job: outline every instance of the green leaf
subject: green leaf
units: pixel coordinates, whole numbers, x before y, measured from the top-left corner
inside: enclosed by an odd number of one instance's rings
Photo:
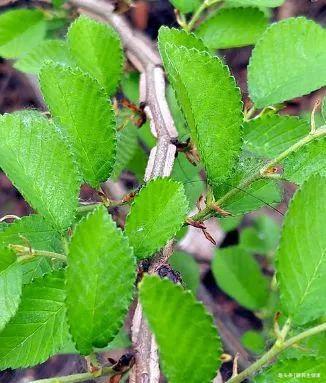
[[[0,115],[0,166],[29,203],[35,209],[59,230],[65,229],[73,223],[78,198],[79,184],[74,164],[71,155],[55,125],[36,111],[22,111],[11,114]]]
[[[125,231],[131,245],[134,249],[136,257],[140,259],[145,258],[150,256],[166,244],[168,240],[174,237],[184,223],[188,209],[188,205],[183,187],[180,183],[164,178],[158,178],[146,184],[135,198],[126,220]]]
[[[242,216],[235,216],[233,217],[221,218],[220,217],[218,222],[224,232],[229,232],[235,230],[240,224],[243,218]]]
[[[96,80],[77,68],[74,69],[51,62],[47,62],[40,72],[40,81],[43,94],[51,112],[58,122],[71,145],[78,162],[79,168],[85,182],[96,188],[101,181],[106,181],[110,175],[116,154],[116,126],[114,112],[110,102],[108,101],[107,96]]]
[[[323,99],[322,104],[321,111],[324,122],[326,122],[326,95]]]
[[[221,49],[246,46],[255,44],[257,40],[267,27],[268,21],[263,12],[256,8],[252,8],[223,8],[219,10],[211,17],[207,19],[201,24],[197,30],[198,36],[202,38],[207,47],[213,49]]]
[[[252,53],[248,69],[248,84],[250,96],[258,109],[269,105],[275,104],[307,94],[326,85],[326,67],[324,64],[326,60],[326,32],[322,27],[314,22],[303,17],[286,19],[271,25],[264,33],[257,43]]]
[[[70,27],[67,36],[67,40],[74,58],[81,69],[91,74],[101,85],[109,95],[114,93],[122,75],[123,64],[124,60],[121,43],[118,35],[114,29],[105,24],[97,22],[85,16],[80,16]]]
[[[213,380],[220,365],[221,343],[216,329],[213,325],[213,318],[207,312],[202,303],[198,302],[190,292],[184,291],[180,285],[175,285],[167,279],[160,280],[157,276],[145,276],[140,285],[140,299],[146,318],[158,344],[163,370],[169,382],[174,383],[208,383]]]
[[[260,254],[266,254],[275,251],[278,243],[280,232],[280,228],[278,224],[273,219],[266,215],[261,215],[263,216],[258,217],[255,223],[254,227],[249,227],[245,228],[241,231],[240,240],[240,245],[249,251]]]
[[[27,73],[38,74],[44,62],[48,60],[52,60],[58,63],[71,65],[73,62],[73,60],[68,49],[66,42],[61,40],[44,40],[25,55],[20,58],[14,65],[15,68],[19,70]]]
[[[224,1],[228,4],[229,3],[233,5],[253,6],[264,7],[270,7],[272,8],[277,7],[283,4],[285,0],[226,0]]]
[[[118,131],[117,136],[117,150],[116,161],[113,167],[111,178],[114,180],[118,179],[122,171],[126,169],[128,164],[133,157],[136,151],[138,143],[137,140],[137,130],[135,126],[134,127],[129,121],[122,129]]]
[[[192,138],[198,149],[207,173],[209,182],[214,183],[226,178],[235,164],[241,145],[241,135],[242,113],[241,99],[239,90],[236,86],[234,79],[230,75],[228,69],[217,57],[213,57],[204,52],[168,44],[164,44],[159,40],[160,51],[165,53],[160,55],[167,58],[164,63],[176,95],[189,127]]]
[[[63,252],[61,238],[60,234],[56,231],[39,215],[31,215],[29,216],[23,217],[9,225],[2,231],[0,231],[0,243],[2,246],[6,246],[10,244],[16,244],[24,246],[30,245],[33,249],[59,252]],[[39,257],[20,264],[23,275],[23,283],[25,284],[29,283],[34,279],[42,276],[52,270],[52,264],[50,260],[43,257]]]
[[[269,158],[274,158],[294,144],[309,133],[310,129],[309,123],[305,120],[297,117],[273,114],[268,114],[264,116],[244,123],[244,149],[249,151],[259,156]]]
[[[177,271],[181,274],[182,281],[186,288],[190,290],[195,294],[196,294],[200,281],[200,274],[199,267],[197,263],[192,256],[184,252],[180,251],[176,251],[169,259],[169,262],[173,269]]]
[[[9,322],[5,328],[0,334],[0,366],[1,370],[8,368],[19,368],[32,366],[43,362],[62,348],[68,337],[68,330],[66,325],[65,312],[65,305],[64,276],[62,271],[57,271],[36,280],[30,284],[24,286],[22,293],[21,302],[16,314]]]
[[[232,247],[222,248],[217,250],[212,265],[212,270],[215,278],[220,288],[227,294],[236,300],[243,306],[251,310],[256,310],[261,308],[267,303],[268,295],[268,281],[261,271],[259,265],[249,252],[242,248],[237,246],[230,246]]]
[[[0,251],[0,308],[1,306],[0,315],[0,329],[1,331],[11,317],[16,313],[20,300],[22,289],[22,272],[20,266],[16,261],[16,257],[14,253],[10,250],[1,246]]]
[[[256,354],[259,354],[263,352],[265,347],[265,342],[264,337],[263,337],[261,332],[256,331],[252,330],[249,330],[244,333],[241,338],[241,342],[245,348],[246,348],[250,351]]]
[[[174,90],[173,89],[170,84],[169,84],[166,89],[166,97],[175,125],[176,128],[178,132],[179,139],[180,141],[184,141],[189,137],[189,133],[190,133],[188,129],[182,112],[177,101]]]
[[[34,9],[18,9],[14,10],[8,11],[0,15],[0,55],[6,58],[16,58],[33,49],[37,44],[43,40],[46,30],[46,26],[43,14],[41,11]]]
[[[326,214],[326,178],[316,175],[309,178],[296,193],[291,202],[284,222],[281,239],[277,255],[277,277],[280,287],[281,301],[284,312],[292,318],[293,322],[300,325],[326,314],[326,228],[325,224]]]
[[[309,382],[322,379],[326,374],[326,365],[324,359],[308,358],[303,358],[298,360],[296,359],[292,359],[284,361],[280,361],[275,363],[271,367],[264,371],[254,379],[254,383],[298,383]]]
[[[131,101],[136,104],[139,103],[139,86],[140,76],[138,72],[128,72],[123,74],[123,76],[121,80],[121,84],[122,92],[124,93],[125,97],[129,99]]]
[[[326,158],[325,154],[326,146],[326,138],[321,138],[313,141],[303,147],[299,151],[294,152],[285,159],[283,165],[283,178],[287,180],[295,183],[301,185],[311,175],[315,173],[319,173],[321,175],[326,176]]]
[[[233,189],[235,189],[236,193],[224,202],[221,207],[234,215],[241,215],[256,210],[265,205],[273,205],[281,202],[282,197],[278,183],[272,180],[266,180],[262,179],[255,181],[248,187],[239,187],[246,180],[264,164],[258,158],[242,155],[240,158],[237,166],[229,179],[220,184],[216,184],[213,188],[215,199],[217,200]]]
[[[172,5],[182,13],[189,13],[195,10],[200,5],[201,1],[199,0],[169,0]]]
[[[61,237],[59,233],[53,229],[53,227],[46,222],[43,217],[36,215],[29,215],[16,220],[10,224],[2,231],[0,231],[0,244],[4,246],[11,244],[25,245],[28,243],[33,249],[40,250],[44,250],[58,252],[62,251]]]
[[[93,347],[105,347],[117,334],[122,324],[132,297],[135,278],[135,262],[133,256],[133,252],[128,243],[104,207],[99,207],[79,223],[76,227],[69,246],[68,265],[66,276],[67,305],[68,317],[71,333],[78,349],[84,356],[91,353]]]

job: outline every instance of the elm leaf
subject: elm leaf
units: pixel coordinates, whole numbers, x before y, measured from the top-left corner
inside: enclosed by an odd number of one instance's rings
[[[40,80],[42,92],[52,114],[57,119],[58,123],[71,146],[76,157],[79,168],[85,182],[96,188],[100,182],[105,181],[109,178],[114,163],[116,151],[116,123],[113,108],[104,91],[96,80],[77,68],[73,69],[53,62],[47,62],[40,71]]]
[[[248,69],[248,84],[250,96],[257,108],[261,108],[295,98],[309,93],[326,85],[326,31],[319,25],[314,22],[303,17],[289,18],[273,24],[265,31],[257,43],[252,53]]]
[[[135,198],[126,220],[125,228],[125,232],[129,239],[130,244],[134,249],[136,257],[140,259],[145,258],[150,256],[166,244],[168,240],[174,237],[184,223],[188,209],[188,205],[183,186],[178,182],[163,178],[159,178],[149,182],[143,187]]]
[[[220,288],[226,293],[235,299],[243,306],[251,310],[256,310],[261,308],[267,303],[268,295],[268,281],[261,271],[258,263],[248,251],[238,246],[232,246],[225,248],[217,249],[213,262],[212,267],[213,274]]]
[[[282,308],[295,324],[301,325],[326,314],[326,228],[325,224],[326,214],[326,178],[318,175],[312,175],[296,193],[291,202],[284,221],[279,248],[277,252],[277,279],[279,284]]]
[[[70,27],[67,36],[67,41],[73,56],[80,68],[96,78],[109,95],[114,93],[121,78],[123,66],[123,54],[122,47],[119,36],[113,28],[105,24],[97,22],[85,16],[80,16]]]
[[[39,43],[43,40],[46,30],[46,26],[43,14],[41,11],[34,9],[14,9],[6,12],[0,15],[0,55],[6,58],[17,58],[34,48]]]
[[[77,205],[79,189],[79,182],[72,157],[62,137],[54,124],[39,113],[34,111],[23,111],[0,116],[0,165],[13,183],[31,205],[35,209],[59,231],[68,228],[73,222]]]
[[[220,365],[221,343],[216,329],[213,324],[213,318],[207,312],[202,303],[198,302],[189,291],[184,291],[180,285],[176,285],[167,279],[162,280],[155,276],[145,276],[140,285],[140,299],[146,318],[158,344],[163,370],[169,382],[174,383],[208,383],[213,380]]]
[[[196,32],[199,37],[204,41],[208,48],[215,49],[223,49],[251,45],[255,44],[257,40],[267,27],[267,19],[262,11],[257,8],[247,7],[249,8],[223,8],[219,10],[212,16],[205,20],[199,27]]]
[[[19,368],[33,366],[43,362],[61,349],[69,337],[68,330],[66,323],[66,318],[64,282],[64,273],[61,271],[56,271],[36,280],[29,284],[24,286],[22,291],[21,302],[15,315],[0,334],[0,366],[1,370],[8,368]]]
[[[81,354],[87,355],[92,352],[93,347],[101,348],[106,346],[117,334],[122,324],[132,298],[134,281],[136,277],[135,272],[136,268],[132,250],[127,241],[103,206],[95,210],[77,224],[69,246],[68,265],[66,276],[67,308],[70,330],[77,347]]]

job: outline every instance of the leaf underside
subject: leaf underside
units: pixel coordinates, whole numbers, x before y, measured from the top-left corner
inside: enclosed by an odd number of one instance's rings
[[[140,284],[140,298],[144,312],[158,344],[163,370],[169,382],[174,383],[208,383],[212,381],[220,364],[221,344],[216,329],[213,325],[213,319],[206,311],[203,305],[197,301],[189,291],[184,291],[181,286],[177,285],[166,279],[161,280],[156,276],[146,276]]]

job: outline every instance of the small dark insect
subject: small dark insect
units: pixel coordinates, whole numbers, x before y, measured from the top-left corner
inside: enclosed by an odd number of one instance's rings
[[[163,265],[157,270],[157,274],[162,278],[168,277],[166,278],[170,279],[173,283],[181,283],[182,281],[181,274],[176,271],[173,270],[170,265]]]

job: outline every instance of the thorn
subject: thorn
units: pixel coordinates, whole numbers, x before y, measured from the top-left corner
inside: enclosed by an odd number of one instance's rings
[[[240,354],[237,352],[234,358],[232,373],[231,379],[238,375],[238,361]]]
[[[208,231],[204,229],[202,229],[202,231],[207,240],[209,240],[215,247],[217,244],[214,238],[210,235]]]
[[[226,217],[231,216],[233,215],[229,212],[225,210],[220,207],[215,203],[214,203],[209,206],[213,209],[219,214],[223,217]]]

